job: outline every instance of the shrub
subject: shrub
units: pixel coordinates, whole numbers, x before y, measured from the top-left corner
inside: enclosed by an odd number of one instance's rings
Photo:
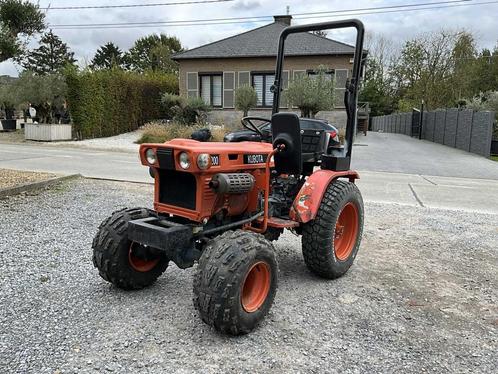
[[[151,122],[144,127],[142,136],[137,142],[138,144],[147,143],[162,143],[173,139],[180,138],[190,139],[191,135],[193,132],[207,127],[199,124],[190,126],[187,126],[181,123],[174,122],[165,124],[156,122]],[[219,127],[211,127],[210,129],[213,137],[212,137],[211,141],[222,141],[226,131]]]
[[[73,121],[75,132],[80,139],[98,137],[111,136],[135,130],[150,120],[161,118],[162,114],[160,102],[161,92],[178,93],[178,79],[174,74],[154,73],[140,74],[116,69],[78,72],[73,69],[66,71],[66,80],[68,87],[68,104]]]
[[[249,110],[257,105],[257,94],[254,88],[248,85],[244,85],[240,87],[235,91],[235,109],[243,111],[243,116],[246,117]]]
[[[482,93],[478,95],[471,99],[466,100],[466,107],[473,110],[478,111],[493,111],[497,120],[494,124],[493,131],[493,139],[498,139],[498,91]]]
[[[173,119],[175,112],[174,108],[182,105],[182,101],[186,101],[184,100],[186,99],[178,95],[167,93],[166,93],[161,96],[161,108],[163,115],[164,113],[164,118],[169,119]]]
[[[176,122],[187,125],[191,125],[197,123],[205,123],[207,113],[211,108],[199,97],[192,97],[186,98],[176,95],[166,93],[161,96],[161,104],[163,112],[167,114],[167,118],[174,119]]]

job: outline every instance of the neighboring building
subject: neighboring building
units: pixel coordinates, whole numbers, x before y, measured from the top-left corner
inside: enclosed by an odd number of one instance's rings
[[[238,86],[250,84],[255,88],[258,96],[258,106],[249,115],[270,117],[273,96],[269,89],[274,81],[274,73],[279,35],[284,28],[290,25],[292,16],[274,16],[274,23],[237,35],[176,54],[172,58],[179,63],[179,80],[180,94],[186,96],[199,96],[214,108],[211,116],[226,122],[236,120],[242,114],[234,110],[235,91]],[[282,82],[284,91],[289,81],[302,74],[313,74],[320,65],[326,65],[336,82],[336,112],[320,112],[316,118],[326,118],[344,127],[345,117],[343,100],[346,80],[351,73],[354,51],[354,47],[343,43],[309,33],[290,34],[286,42],[283,77]],[[290,107],[281,99],[281,109],[296,110]]]

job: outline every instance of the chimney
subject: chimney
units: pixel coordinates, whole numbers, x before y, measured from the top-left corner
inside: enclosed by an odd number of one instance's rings
[[[274,22],[282,23],[283,24],[287,25],[291,25],[291,21],[292,17],[291,15],[278,15],[274,16]]]

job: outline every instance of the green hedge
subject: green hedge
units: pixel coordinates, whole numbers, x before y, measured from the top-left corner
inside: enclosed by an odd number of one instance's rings
[[[91,71],[78,72],[72,71],[66,73],[66,79],[68,87],[67,101],[73,122],[76,135],[81,139],[111,136],[135,130],[146,122],[163,117],[161,112],[160,97],[164,92],[178,93],[178,78],[172,74],[154,73],[140,74],[116,69],[111,70]]]

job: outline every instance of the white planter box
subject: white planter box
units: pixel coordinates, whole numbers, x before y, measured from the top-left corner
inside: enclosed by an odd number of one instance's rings
[[[29,124],[29,123],[25,125],[25,140],[49,141],[72,140],[72,125],[68,124]]]

